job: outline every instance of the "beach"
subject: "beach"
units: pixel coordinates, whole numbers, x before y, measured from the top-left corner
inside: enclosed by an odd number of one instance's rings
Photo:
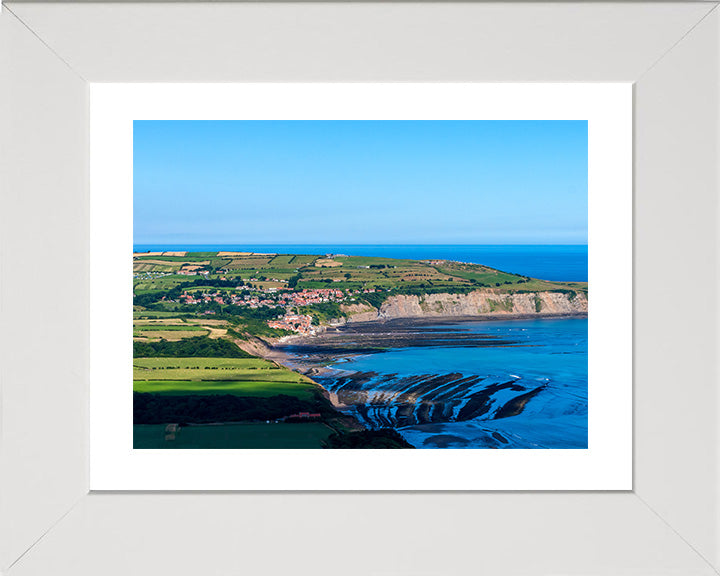
[[[271,348],[274,360],[309,376],[324,388],[335,406],[370,428],[393,427],[416,447],[497,448],[586,448],[587,441],[587,318],[582,316],[503,319],[484,317],[406,319],[350,324],[330,329],[312,337],[293,337],[274,343]]]

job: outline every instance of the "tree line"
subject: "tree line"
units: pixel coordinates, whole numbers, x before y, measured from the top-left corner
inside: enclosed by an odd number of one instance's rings
[[[310,401],[283,394],[266,397],[244,397],[226,394],[220,395],[167,395],[133,392],[133,424],[164,424],[168,423],[191,424],[250,421],[276,420],[301,412],[319,413],[324,417],[334,416],[336,412],[329,403],[317,395]]]
[[[161,340],[157,342],[145,342],[137,341],[133,342],[133,352],[135,358],[146,357],[201,357],[224,358],[252,358],[253,356],[240,348],[232,342],[222,339],[211,339],[206,336],[200,336],[174,341]]]

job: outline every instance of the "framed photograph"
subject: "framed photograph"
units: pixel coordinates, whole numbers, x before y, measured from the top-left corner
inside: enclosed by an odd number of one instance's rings
[[[2,410],[0,571],[12,575],[126,573],[269,573],[440,574],[463,572],[481,558],[484,570],[500,574],[714,574],[719,569],[716,382],[718,26],[716,3],[208,4],[8,3],[0,14],[2,109],[0,294]],[[374,549],[347,562],[348,545]]]
[[[91,456],[91,489],[629,489],[631,485],[631,203],[631,85],[475,85],[379,84],[249,85],[101,85],[91,91]],[[278,472],[287,466],[300,470],[290,478]],[[390,455],[384,448],[415,448]],[[133,256],[131,284],[127,254]]]

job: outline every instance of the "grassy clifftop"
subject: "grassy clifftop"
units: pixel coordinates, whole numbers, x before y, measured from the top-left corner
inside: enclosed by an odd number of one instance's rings
[[[209,252],[196,253],[188,252],[183,256],[135,255],[133,262],[136,294],[168,289],[182,284],[202,273],[210,280],[242,281],[244,285],[260,289],[304,289],[333,288],[347,290],[372,290],[385,291],[391,289],[416,294],[463,291],[481,287],[494,288],[502,292],[574,291],[587,293],[587,282],[553,282],[529,277],[480,265],[443,260],[414,260],[336,255],[304,255]],[[188,271],[196,272],[194,276],[183,275]]]

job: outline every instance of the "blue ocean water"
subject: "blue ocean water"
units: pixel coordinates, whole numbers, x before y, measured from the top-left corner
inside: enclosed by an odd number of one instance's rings
[[[445,259],[485,265],[504,271],[547,280],[566,281],[588,281],[588,245],[369,245],[316,244],[300,245],[266,244],[225,244],[183,245],[135,244],[134,251],[182,250],[203,251],[233,250],[238,251],[273,252],[293,254],[321,254],[332,253],[359,256],[370,256],[411,259]]]
[[[545,318],[424,325],[418,329],[484,335],[498,339],[498,345],[462,346],[462,341],[446,346],[393,348],[384,352],[341,358],[329,366],[335,370],[318,380],[339,398],[360,399],[363,405],[350,408],[370,425],[395,427],[410,443],[419,448],[588,448],[588,338],[586,318],[549,319]],[[424,418],[415,418],[409,426],[398,421],[402,403],[414,403],[413,414],[420,414],[423,403],[427,408]],[[463,418],[463,407],[476,400],[479,395],[486,399],[488,410],[474,418]],[[347,376],[358,373],[372,376],[353,388],[350,396],[343,394],[353,382]],[[418,380],[422,375],[453,375],[455,384],[437,379]]]

